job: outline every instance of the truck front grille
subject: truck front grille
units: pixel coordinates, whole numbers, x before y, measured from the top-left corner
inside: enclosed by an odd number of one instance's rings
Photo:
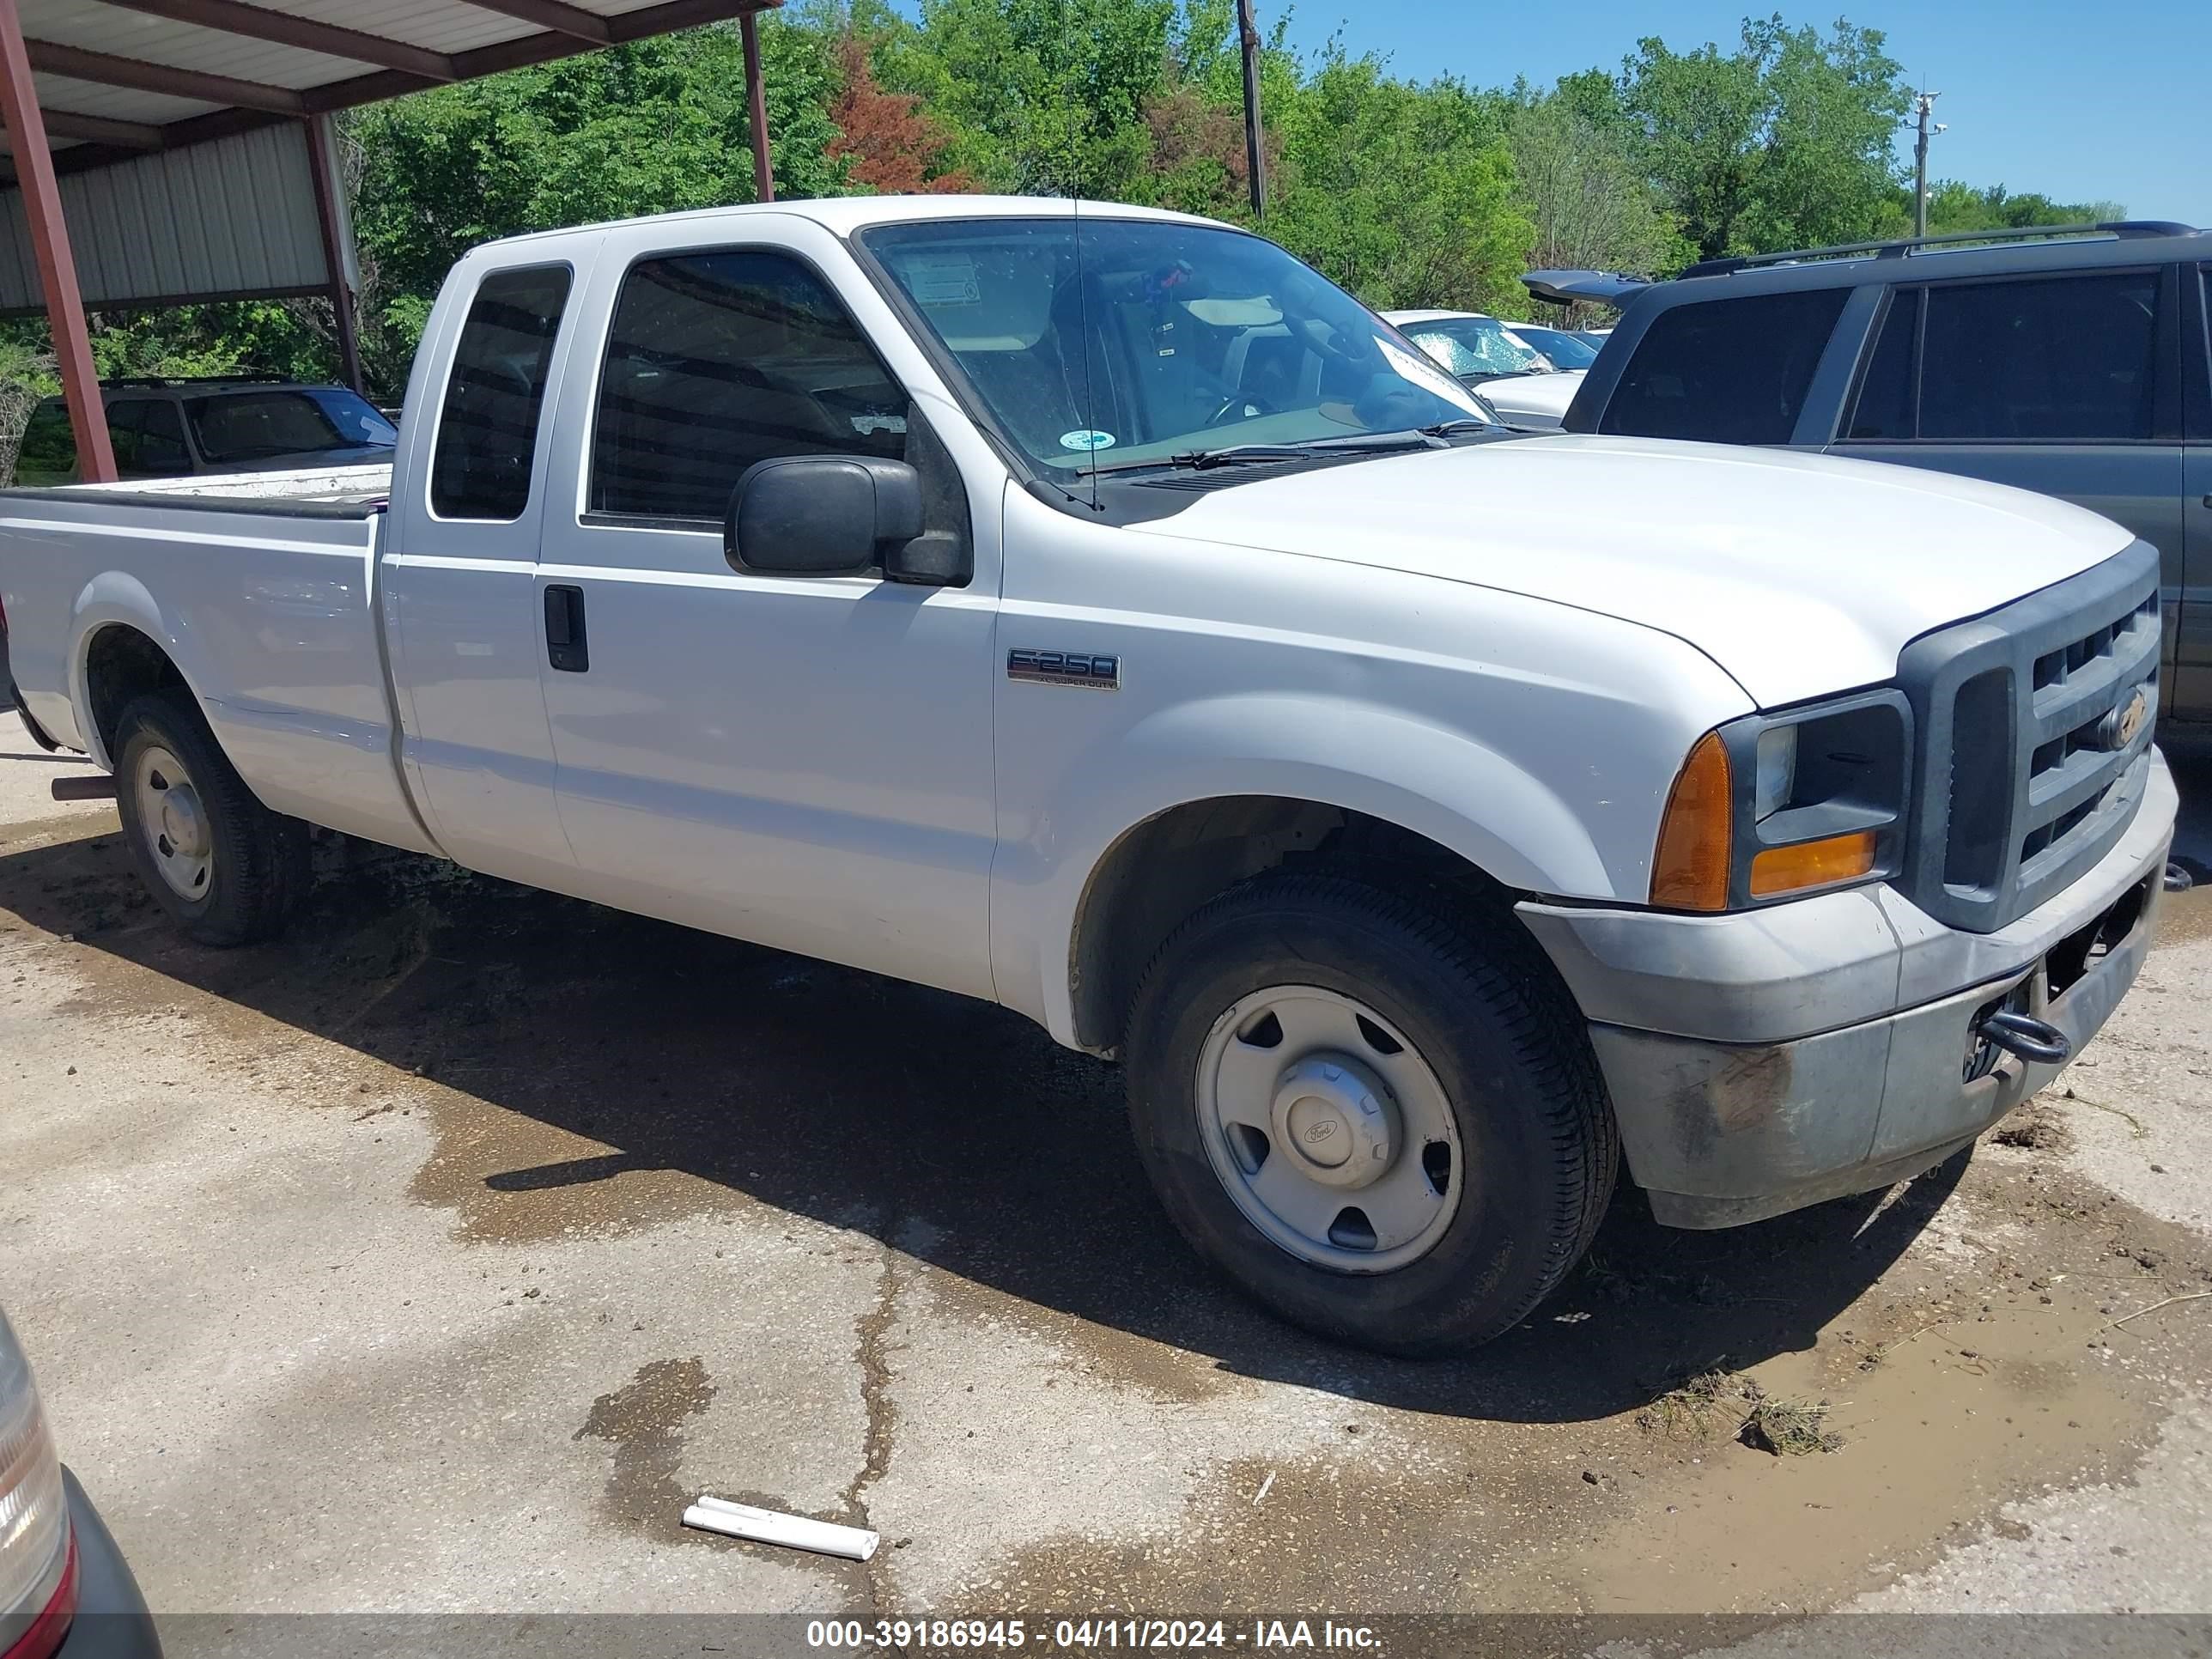
[[[1986,616],[1923,636],[1900,655],[1901,684],[1915,709],[1917,788],[1900,890],[1937,921],[1970,932],[1993,932],[2045,900],[2094,864],[2124,832],[2142,799],[2154,721],[2160,636],[2156,550],[2139,541],[2121,556]],[[2146,701],[2139,727],[2121,740],[2121,719],[2139,690]]]

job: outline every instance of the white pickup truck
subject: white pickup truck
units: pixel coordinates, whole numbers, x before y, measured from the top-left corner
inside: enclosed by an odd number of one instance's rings
[[[392,473],[0,495],[0,589],[19,702],[35,729],[113,772],[126,838],[155,895],[198,939],[230,945],[270,934],[301,886],[310,823],[613,906],[1002,1002],[1068,1045],[1122,1061],[1138,1148],[1173,1221],[1225,1273],[1292,1321],[1403,1353],[1462,1348],[1512,1327],[1569,1273],[1600,1221],[1621,1158],[1664,1223],[1724,1226],[1901,1179],[1947,1158],[2050,1079],[2125,993],[2149,944],[2177,800],[2153,738],[2159,629],[2155,555],[2102,518],[2022,492],[1923,472],[1741,449],[1503,431],[1403,336],[1267,241],[1222,225],[1124,207],[958,198],[776,204],[522,237],[476,250],[452,272],[421,345]]]

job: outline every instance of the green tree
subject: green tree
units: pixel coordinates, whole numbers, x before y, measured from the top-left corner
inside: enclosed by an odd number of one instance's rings
[[[1333,44],[1315,70],[1284,124],[1284,179],[1267,228],[1276,240],[1377,308],[1433,306],[1487,309],[1512,302],[1534,228],[1514,201],[1514,167],[1504,134],[1508,106],[1502,95],[1479,94],[1449,78],[1418,88],[1389,77],[1372,57],[1351,58]]]
[[[486,240],[541,228],[751,201],[754,191],[740,41],[734,26],[714,25],[371,106],[352,118],[347,137],[359,168],[354,227],[364,264],[364,322],[377,380],[390,387],[411,351],[443,275],[466,250]],[[840,88],[833,36],[769,15],[760,25],[773,165],[779,193],[802,197],[843,192],[847,165],[827,154],[837,133],[827,109]]]
[[[1930,186],[1928,226],[1931,233],[2084,224],[2124,218],[2124,206],[2111,202],[2063,204],[2036,192],[2011,193],[2002,185],[1978,188],[1956,180],[1942,180]],[[1910,186],[1900,194],[1898,204],[1900,216],[1910,216]]]
[[[1738,50],[1724,56],[1714,44],[1679,54],[1656,38],[1643,40],[1618,79],[1620,104],[1636,133],[1641,161],[1700,257],[1854,240],[1884,228],[1893,204],[1898,175],[1893,138],[1910,98],[1898,64],[1886,55],[1882,33],[1839,20],[1825,39],[1814,27],[1788,28],[1778,16],[1745,21]]]
[[[1632,134],[1624,123],[1594,118],[1579,100],[1563,93],[1524,100],[1514,112],[1508,130],[1516,179],[1516,198],[1534,228],[1529,261],[1539,269],[1587,268],[1647,274],[1675,268],[1686,261],[1688,246],[1638,162]]]

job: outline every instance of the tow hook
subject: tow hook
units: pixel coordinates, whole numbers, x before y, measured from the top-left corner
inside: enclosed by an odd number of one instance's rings
[[[2001,1009],[1984,1016],[1974,1030],[1986,1042],[2024,1061],[2043,1064],[2061,1064],[2069,1059],[2073,1050],[2070,1038],[2049,1023],[2022,1012]]]
[[[2178,861],[2169,861],[2165,866],[2163,883],[2164,890],[2169,894],[2191,890],[2194,884],[2191,872]]]

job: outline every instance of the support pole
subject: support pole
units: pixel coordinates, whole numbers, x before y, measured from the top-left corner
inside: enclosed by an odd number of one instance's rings
[[[1917,127],[1915,153],[1914,234],[1917,238],[1927,235],[1929,192],[1928,188],[1928,161],[1931,129],[1930,120],[1934,100],[1942,94],[1923,90],[1915,95]],[[1939,125],[1932,131],[1942,131]]]
[[[766,203],[775,199],[763,81],[756,13],[748,9],[739,14],[738,22],[742,43],[750,119],[757,201]]]
[[[0,0],[0,107],[8,130],[76,447],[79,477],[87,482],[114,482],[118,474],[89,343],[86,316],[64,223],[58,189],[32,76],[16,0]]]
[[[1252,0],[1237,0],[1242,56],[1248,174],[1250,198],[1255,221],[1264,221],[1267,190],[1263,137],[1260,104],[1260,42]]]
[[[330,142],[327,115],[308,117],[305,127],[320,230],[343,378],[357,393],[367,396],[359,348],[354,295],[347,276],[346,237],[337,194],[343,186],[336,167],[334,149]]]

